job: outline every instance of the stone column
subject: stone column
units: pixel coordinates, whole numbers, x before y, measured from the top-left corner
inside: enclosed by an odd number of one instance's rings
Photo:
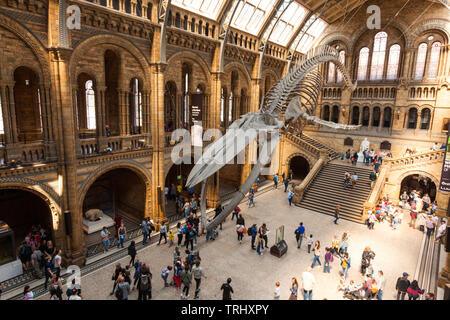
[[[450,254],[448,251],[446,254],[446,263],[445,265],[439,274],[438,282],[438,286],[442,288],[444,288],[449,282],[450,284]],[[447,235],[444,237],[448,237],[449,236],[448,232]]]
[[[368,131],[370,131],[372,127],[373,115],[373,108],[369,107],[369,116],[370,114],[369,118]]]
[[[382,108],[380,112],[380,118],[379,125],[377,129],[378,132],[382,132],[381,131],[383,127],[383,123],[385,108]]]
[[[6,90],[5,86],[1,85],[0,86],[0,97],[2,113],[4,128],[4,144],[6,145],[11,143],[12,141],[12,135],[10,114],[7,102],[6,95]]]
[[[69,264],[83,265],[85,262],[85,250],[83,246],[82,221],[82,217],[81,206],[79,202],[77,188],[77,162],[75,148],[75,133],[70,81],[68,72],[71,50],[60,49],[51,49],[51,75],[54,86],[54,92],[53,96],[57,98],[52,100],[52,106],[56,112],[58,144],[58,174],[62,177],[64,194],[63,192],[61,203],[62,212],[68,212],[60,218],[60,228],[65,229],[64,219],[71,219],[72,230],[66,230],[67,237],[64,254]]]
[[[6,97],[6,103],[7,103],[11,118],[10,120],[11,122],[11,129],[12,143],[18,143],[18,132],[16,116],[16,112],[14,94],[14,88],[15,82],[11,81],[13,82],[5,83],[6,87],[5,89]]]

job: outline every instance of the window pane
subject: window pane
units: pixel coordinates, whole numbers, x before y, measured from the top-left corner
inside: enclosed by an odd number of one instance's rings
[[[389,54],[388,67],[387,72],[386,79],[391,80],[393,80],[397,78],[398,66],[400,55],[400,46],[397,44],[395,44],[390,47]]]
[[[387,32],[378,32],[375,36],[372,58],[371,70],[370,77],[371,80],[381,80],[383,76],[383,72],[385,56],[385,52],[387,40]]]
[[[298,27],[306,16],[307,10],[302,6],[296,2],[292,2],[281,17],[279,21],[271,35],[269,39],[271,41],[279,44],[283,46],[286,46],[293,33]]]
[[[215,1],[207,0],[172,0],[172,5],[183,8],[202,15],[209,18],[214,17],[212,18],[217,18],[220,11],[226,0],[213,0]]]
[[[358,80],[366,80],[367,71],[368,63],[369,52],[369,48],[365,47],[360,50],[358,69],[357,81]]]
[[[328,81],[329,83],[334,82],[335,78],[334,76],[335,74],[335,67],[334,63],[330,62],[329,61],[328,72]]]
[[[422,79],[424,71],[426,58],[427,50],[427,44],[425,43],[421,43],[418,48],[415,73],[414,79],[418,80]]]
[[[441,44],[440,42],[434,42],[432,45],[430,56],[429,66],[428,73],[428,78],[434,79],[437,75],[440,54]]]
[[[342,49],[339,53],[339,60],[345,67],[345,51],[343,50]],[[338,69],[337,74],[337,82],[342,82],[343,76],[342,74]]]
[[[96,129],[95,102],[95,93],[93,89],[93,84],[92,80],[88,80],[85,84],[86,94],[86,105],[87,125],[87,129],[91,130]]]

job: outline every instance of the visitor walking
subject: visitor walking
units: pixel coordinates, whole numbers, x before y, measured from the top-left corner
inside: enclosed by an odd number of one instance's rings
[[[321,265],[320,258],[321,254],[320,241],[316,241],[313,251],[314,251],[314,255],[311,267],[311,269],[313,269],[317,261],[319,265]]]
[[[358,176],[355,171],[351,177],[352,189],[353,189],[356,184],[358,180]]]
[[[221,289],[223,292],[223,300],[232,300],[231,294],[234,293],[233,289],[230,284],[232,281],[231,277],[230,279],[229,277],[226,282],[227,283],[222,284]]]
[[[140,274],[137,285],[138,291],[138,300],[141,301],[146,301],[151,298],[151,281],[152,275],[147,265],[144,262],[141,267]]]
[[[142,245],[145,245],[147,241],[147,239],[149,232],[149,227],[147,223],[146,219],[144,219],[141,224],[142,228],[143,240]]]
[[[278,181],[278,176],[276,173],[273,178],[274,186],[275,189],[277,189]]]
[[[245,226],[241,224],[237,224],[236,226],[237,238],[240,244],[242,243],[242,240]]]
[[[366,269],[370,266],[371,262],[375,257],[375,253],[373,252],[369,246],[366,246],[362,254],[361,267],[361,273],[363,276],[366,275]]]
[[[194,299],[198,299],[199,297],[201,281],[202,277],[207,278],[202,269],[200,266],[200,260],[197,260],[196,259],[195,264],[192,268],[192,274],[196,283],[195,294],[195,295]]]
[[[182,229],[181,224],[179,221],[177,224],[177,233],[178,243],[178,247],[181,248],[182,241],[183,237],[183,231]]]
[[[292,206],[292,202],[294,197],[294,193],[291,189],[288,194],[289,207],[290,206]]]
[[[251,207],[255,207],[254,198],[255,197],[254,192],[250,192],[248,197],[249,199],[248,207],[250,208]]]
[[[405,296],[410,285],[410,281],[408,280],[409,274],[405,272],[404,272],[402,276],[397,279],[396,285],[395,289],[397,290],[397,300],[404,300]]]
[[[351,266],[351,260],[348,254],[348,252],[345,252],[341,258],[341,264],[344,280],[346,279],[348,271]]]
[[[262,227],[260,227],[257,234],[257,252],[259,255],[263,255],[262,251],[261,253],[261,247],[262,249],[264,245],[263,244],[264,239],[263,236],[263,231]]]
[[[269,231],[265,223],[263,223],[262,226],[262,233],[265,245],[265,248],[269,248],[268,245],[268,236],[267,236],[269,232]]]
[[[437,234],[435,240],[435,242],[437,242],[441,241],[442,244],[442,240],[443,236],[445,236],[447,229],[447,224],[446,220],[442,219],[441,221],[441,225],[439,226]]]
[[[120,263],[117,263],[116,266],[114,273],[112,275],[112,279],[114,282],[113,286],[113,290],[111,291],[110,295],[113,295],[115,293],[116,285],[117,287],[119,277],[123,272],[124,271]]]
[[[190,297],[189,292],[192,280],[192,275],[190,271],[190,265],[186,265],[184,269],[181,274],[182,282],[184,286],[181,296],[182,299],[187,299]]]
[[[118,279],[118,284],[116,288],[115,289],[114,293],[117,300],[128,300],[128,295],[130,291],[130,287],[128,282],[126,282],[123,276],[120,276]]]
[[[325,249],[324,264],[324,268],[323,272],[326,273],[330,273],[330,262],[331,264],[334,260],[333,255],[329,248],[327,246]]]
[[[312,246],[314,242],[313,240],[313,236],[311,233],[310,235],[307,239],[307,243],[308,253],[309,255]]]
[[[280,282],[277,281],[275,284],[274,296],[274,300],[279,300],[280,298]]]
[[[283,179],[284,185],[285,187],[284,192],[288,192],[287,191],[289,184],[289,180],[287,179]]]
[[[340,205],[338,204],[335,209],[334,218],[335,216],[334,224],[337,224],[337,222],[340,217]]]
[[[299,287],[297,279],[295,277],[291,279],[291,283],[290,294],[289,300],[297,300],[298,294],[298,289]]]
[[[165,244],[167,244],[167,227],[165,223],[166,222],[162,222],[161,226],[160,227],[160,235],[158,244],[159,246],[163,237],[165,240]]]
[[[235,216],[237,220],[238,217],[239,215],[239,212],[242,210],[238,207],[240,206],[236,206],[233,211],[231,221],[232,219],[233,221]]]
[[[130,260],[129,264],[130,266],[134,265],[135,259],[137,252],[135,245],[135,241],[133,239],[128,247],[128,255],[130,256]]]
[[[433,221],[432,216],[430,216],[426,219],[425,224],[427,231],[427,237],[430,237],[434,231],[435,229],[435,225]]]
[[[297,248],[300,249],[301,247],[302,242],[303,238],[306,238],[305,233],[305,227],[303,226],[303,222],[300,222],[299,226],[296,230],[295,232],[296,236],[297,244]]]
[[[248,231],[247,230],[249,236],[251,236],[251,248],[254,250],[256,250],[255,243],[256,237],[258,233],[257,226],[256,224],[253,224],[252,227],[249,228]]]
[[[385,286],[386,280],[384,276],[384,274],[382,270],[380,270],[379,269],[378,274],[375,278],[378,287],[377,298],[378,300],[382,300],[384,288]]]
[[[377,173],[374,168],[370,174],[369,178],[371,182],[371,188],[373,188],[375,184],[377,177]]]
[[[311,273],[312,267],[309,267],[306,271],[302,273],[302,288],[303,292],[304,300],[312,300],[312,298],[313,288],[316,282],[314,275]]]

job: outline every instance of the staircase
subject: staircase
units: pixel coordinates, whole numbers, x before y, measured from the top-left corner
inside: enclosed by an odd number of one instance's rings
[[[329,152],[328,153],[332,160],[336,159],[340,157],[340,154],[331,148],[323,144],[312,138],[311,138],[303,133],[299,136],[298,137],[310,144],[320,149],[325,149]]]
[[[340,203],[340,218],[352,221],[359,223],[363,223],[362,218],[362,213],[363,205],[367,199],[371,190],[369,177],[371,170],[367,168],[356,167],[343,164],[327,163],[320,171],[311,182],[308,186],[301,202],[295,205],[311,210],[334,216],[335,206]],[[356,172],[358,176],[358,182],[353,190],[350,185],[346,190],[343,186],[344,174],[347,171],[351,173]]]

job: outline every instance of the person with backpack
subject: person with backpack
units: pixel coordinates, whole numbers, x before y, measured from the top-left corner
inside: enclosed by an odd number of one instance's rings
[[[284,185],[285,187],[284,192],[288,192],[287,191],[289,184],[289,180],[287,179],[283,179]]]
[[[179,248],[181,248],[182,241],[183,237],[183,230],[181,226],[181,224],[179,221],[177,224],[177,233],[178,243],[177,243]]]
[[[181,280],[182,268],[180,259],[179,257],[175,265],[174,270],[174,275],[173,279],[175,284],[175,288],[177,289],[181,289]]]
[[[297,248],[300,249],[301,247],[302,242],[303,238],[306,238],[305,233],[305,227],[303,226],[303,222],[300,222],[299,226],[296,230],[295,233],[297,244]]]
[[[223,300],[232,300],[231,293],[234,293],[233,289],[230,284],[232,281],[231,277],[230,279],[229,277],[226,282],[227,283],[222,284],[221,289],[222,291],[223,289]]]
[[[116,287],[113,292],[117,300],[128,300],[128,295],[130,291],[130,287],[129,283],[125,281],[124,277],[121,275],[120,274],[117,280],[118,283]]]
[[[326,273],[330,273],[330,262],[331,264],[334,260],[332,252],[331,253],[330,248],[326,247],[325,250],[324,263],[324,267],[323,272]]]
[[[168,266],[162,270],[161,276],[164,282],[164,287],[169,287],[169,284],[167,282],[168,274],[169,276],[171,269],[172,271],[172,267],[170,266]]]
[[[143,239],[142,244],[143,245],[145,245],[146,244],[149,233],[149,227],[145,218],[144,218],[141,224],[142,228]]]
[[[141,267],[140,274],[137,286],[138,290],[138,299],[139,301],[151,299],[151,281],[152,275],[147,265],[144,263]]]
[[[369,246],[366,246],[364,250],[362,255],[361,266],[361,274],[364,276],[366,273],[366,269],[370,266],[371,262],[375,257],[375,253],[373,252]]]
[[[24,271],[28,271],[30,267],[32,251],[29,245],[28,245],[26,241],[22,241],[21,245],[19,248],[19,257],[22,263],[22,268],[23,266]]]
[[[195,234],[195,230],[191,227],[193,226],[189,225],[187,227],[186,234],[186,238],[185,245],[187,250],[190,243],[191,249],[192,252],[193,248],[193,241]]]
[[[292,202],[294,197],[294,193],[291,189],[288,194],[289,207],[290,206],[292,206]]]
[[[395,289],[397,290],[397,300],[404,300],[405,296],[410,285],[411,284],[409,280],[408,281],[409,274],[406,272],[405,271],[402,275],[402,277],[399,277],[397,280]]]
[[[183,299],[187,299],[190,297],[189,292],[192,280],[192,275],[190,271],[190,265],[187,265],[182,272],[181,276],[184,287],[182,291],[181,298]]]
[[[343,256],[342,258],[341,256],[341,264],[344,280],[346,279],[348,271],[351,266],[351,260],[348,254],[348,252],[345,252]]]
[[[275,189],[277,189],[278,183],[278,176],[276,173],[273,178],[274,186]]]
[[[162,239],[164,236],[165,242],[166,245],[167,243],[167,227],[165,223],[166,222],[162,222],[161,226],[160,227],[160,234],[159,241],[157,245],[160,245]]]
[[[242,210],[238,207],[240,206],[236,206],[233,211],[231,220],[235,219],[233,218],[236,217],[236,220],[238,218],[239,214],[239,212]]]
[[[407,291],[409,299],[410,300],[416,300],[419,298],[420,294],[424,294],[424,290],[419,288],[418,281],[414,279],[408,288]]]
[[[249,228],[248,231],[247,230],[249,236],[251,236],[251,248],[256,251],[255,242],[258,231],[257,230],[257,225],[255,224],[253,224],[252,227]]]

